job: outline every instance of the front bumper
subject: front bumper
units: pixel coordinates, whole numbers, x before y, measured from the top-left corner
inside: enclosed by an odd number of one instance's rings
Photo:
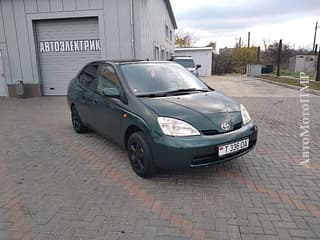
[[[173,137],[164,135],[159,138],[153,138],[151,145],[155,165],[159,168],[181,168],[205,166],[230,160],[241,156],[252,150],[256,144],[258,131],[256,124],[252,121],[251,122],[237,130],[227,133],[210,136],[204,135],[188,137]],[[227,144],[241,140],[249,137],[249,148],[221,157],[218,156],[218,146],[222,144]]]

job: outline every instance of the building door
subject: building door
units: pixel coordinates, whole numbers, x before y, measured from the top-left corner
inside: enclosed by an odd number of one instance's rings
[[[6,81],[5,82],[4,68],[2,56],[2,53],[0,49],[0,96],[8,96],[8,91]]]
[[[99,33],[98,18],[73,18],[70,19],[38,20],[35,25],[37,37],[37,49],[39,58],[41,78],[41,82],[44,95],[66,95],[68,83],[85,64],[92,61],[101,60],[101,46]]]

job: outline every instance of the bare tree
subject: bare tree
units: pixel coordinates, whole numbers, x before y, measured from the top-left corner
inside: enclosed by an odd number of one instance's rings
[[[216,52],[216,42],[211,41],[210,43],[205,46],[208,47],[212,47],[213,52]]]
[[[266,52],[270,43],[270,39],[267,39],[263,38],[264,51]]]
[[[237,48],[241,48],[242,46],[242,41],[241,37],[239,38],[236,37],[235,40],[235,46],[233,47]]]
[[[265,53],[265,61],[268,63],[266,64],[271,64],[275,65],[277,62],[277,57],[279,49],[279,42],[274,40],[272,44],[268,45],[267,49]],[[282,47],[281,56],[281,62],[280,62],[282,70],[283,69],[288,69],[289,65],[289,58],[294,55],[295,55],[295,50],[287,43],[283,43]]]

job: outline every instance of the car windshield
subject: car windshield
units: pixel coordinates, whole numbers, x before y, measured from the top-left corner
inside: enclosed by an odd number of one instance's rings
[[[139,63],[135,64],[127,64],[121,65],[121,69],[126,79],[131,90],[135,95],[140,96],[148,94],[162,94],[163,96],[168,93],[184,93],[200,91],[210,91],[210,89],[199,79],[183,67],[177,64],[173,63]]]
[[[195,68],[195,65],[193,59],[174,59],[175,62],[181,65],[186,68]]]

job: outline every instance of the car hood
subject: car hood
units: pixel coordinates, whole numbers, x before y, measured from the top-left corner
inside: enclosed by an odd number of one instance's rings
[[[216,130],[220,132],[226,131],[221,128],[221,124],[227,122],[231,123],[233,125],[241,123],[240,104],[232,99],[216,91],[210,92],[166,97],[148,98],[139,98],[143,103],[150,108],[160,116],[170,117],[180,119],[191,124],[200,130]]]

